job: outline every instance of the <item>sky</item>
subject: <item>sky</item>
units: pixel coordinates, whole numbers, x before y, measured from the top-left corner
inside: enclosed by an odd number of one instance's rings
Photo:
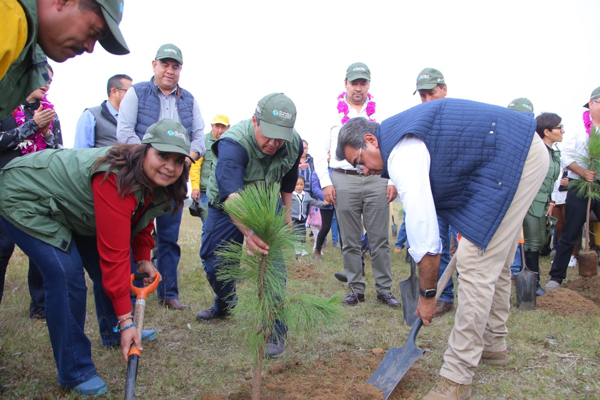
[[[368,64],[372,76],[370,92],[377,104],[377,121],[382,120],[421,103],[418,94],[413,96],[417,76],[424,67],[435,67],[443,73],[448,87],[448,97],[468,99],[506,107],[514,98],[527,97],[533,102],[536,115],[544,111],[558,113],[563,119],[567,135],[583,128],[581,115],[592,91],[600,85],[600,54],[595,26],[600,12],[600,0],[413,1],[363,1],[345,0],[266,1],[126,0],[121,29],[131,51],[127,56],[113,56],[97,44],[93,54],[85,54],[60,64],[51,62],[56,74],[47,97],[53,102],[61,122],[65,147],[72,147],[77,120],[85,108],[99,105],[106,97],[106,81],[116,73],[129,74],[135,82],[149,80],[153,75],[151,63],[162,43],[175,43],[182,51],[184,60],[179,84],[197,98],[209,132],[211,119],[218,113],[228,114],[232,124],[251,117],[259,99],[272,92],[283,92],[293,100],[297,108],[296,130],[311,144],[321,139],[337,115],[337,96],[344,91],[345,71],[350,64],[360,61]]]

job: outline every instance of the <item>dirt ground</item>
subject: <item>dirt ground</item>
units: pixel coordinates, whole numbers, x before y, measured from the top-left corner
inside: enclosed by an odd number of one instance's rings
[[[571,316],[587,314],[600,314],[600,308],[592,301],[582,296],[573,290],[565,288],[561,288],[547,292],[544,296],[537,297],[537,308],[549,312],[566,316]]]
[[[579,293],[583,296],[588,298],[598,305],[600,305],[600,276],[588,277],[590,278],[584,277],[569,281],[564,284],[564,287],[570,289]]]
[[[277,363],[270,367],[268,374],[263,374],[261,400],[297,400],[309,398],[315,400],[382,400],[382,391],[369,384],[365,383],[382,360],[385,354],[380,348],[358,359],[351,353],[340,354],[336,359],[326,362],[317,362],[309,366],[304,366],[301,362],[293,360],[281,363]],[[409,389],[419,386],[422,381],[433,381],[434,377],[417,368],[411,368],[391,396],[389,400],[415,399]],[[201,400],[251,400],[251,375],[246,375],[247,382],[238,392],[228,397],[221,395],[205,395]]]

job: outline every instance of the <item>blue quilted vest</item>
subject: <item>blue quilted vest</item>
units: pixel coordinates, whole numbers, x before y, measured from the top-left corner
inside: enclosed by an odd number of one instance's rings
[[[152,77],[151,81],[138,83],[133,85],[138,99],[138,110],[137,123],[135,129],[136,133],[141,141],[149,126],[157,122],[160,114],[160,101],[156,91],[159,90],[155,84]],[[179,115],[181,124],[185,127],[191,140],[193,117],[193,107],[194,99],[193,95],[183,88],[179,87],[180,92],[177,99],[177,108]]]
[[[482,249],[486,249],[510,205],[517,189],[536,127],[536,120],[527,114],[492,105],[459,99],[444,99],[424,103],[383,121],[376,133],[384,165],[381,176],[388,179],[387,161],[392,150],[404,135],[413,134],[422,139],[431,155],[430,181],[437,214],[458,232]]]

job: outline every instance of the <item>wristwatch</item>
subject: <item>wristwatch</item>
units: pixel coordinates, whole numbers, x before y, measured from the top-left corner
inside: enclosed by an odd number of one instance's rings
[[[423,290],[419,288],[419,291],[420,295],[426,298],[435,298],[435,297],[437,293],[437,289],[436,288],[425,290]]]

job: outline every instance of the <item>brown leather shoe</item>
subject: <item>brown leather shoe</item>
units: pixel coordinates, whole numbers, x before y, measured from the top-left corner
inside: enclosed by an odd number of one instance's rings
[[[396,247],[394,251],[394,253],[395,253],[399,254],[403,252],[403,248],[397,247]]]
[[[440,379],[436,385],[422,400],[465,400],[471,397],[471,385],[462,385],[440,376]]]
[[[441,301],[442,300],[438,300],[436,304],[436,314],[434,315],[440,315],[445,313],[454,309],[454,303]]]
[[[341,303],[344,305],[347,305],[352,306],[356,305],[360,302],[364,302],[365,300],[364,294],[352,291],[347,297],[343,299]]]
[[[168,300],[163,303],[166,308],[176,310],[181,310],[188,309],[191,307],[188,305],[186,305],[182,303],[177,299],[170,299],[172,300]]]
[[[314,249],[313,251],[313,255],[314,259],[318,260],[322,260],[322,251],[320,250]]]
[[[487,351],[483,351],[481,359],[481,363],[489,365],[500,366],[506,366],[508,363],[508,352],[506,351],[495,352]]]
[[[378,301],[383,303],[388,306],[394,308],[399,307],[401,303],[390,293],[392,292],[388,292],[384,294],[379,294],[377,295],[377,299]]]

